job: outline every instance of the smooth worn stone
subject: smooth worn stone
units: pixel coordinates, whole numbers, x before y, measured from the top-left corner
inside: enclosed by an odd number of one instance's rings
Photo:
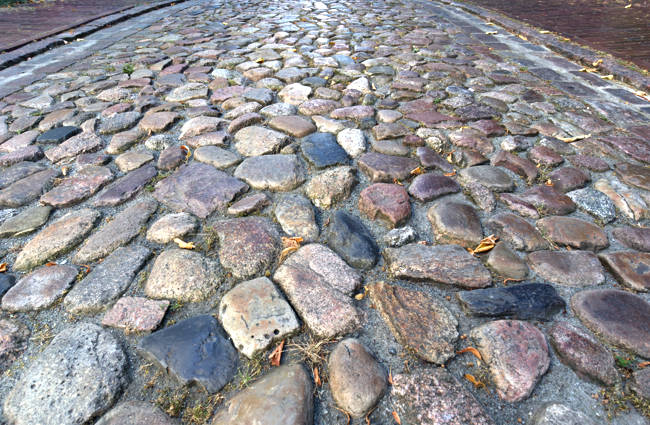
[[[609,246],[609,242],[606,234],[602,229],[595,225],[586,221],[570,217],[558,217],[554,216],[544,218],[537,221],[536,226],[545,237],[553,243],[559,245],[582,250],[591,250],[595,251],[603,249]]]
[[[305,173],[296,155],[291,155],[277,154],[275,155],[265,155],[246,158],[235,170],[234,176],[245,181],[253,188],[259,190],[284,191],[289,191],[294,189],[305,181]]]
[[[483,238],[483,233],[480,220],[474,208],[468,204],[457,202],[438,201],[427,211],[427,216],[434,230],[437,243],[457,244],[467,248],[473,248],[477,246]]]
[[[10,422],[18,425],[41,424],[79,424],[86,423],[109,408],[116,400],[127,382],[127,358],[119,343],[111,334],[95,324],[81,323],[72,326],[60,332],[29,366],[4,401],[4,413]]]
[[[594,172],[604,172],[609,170],[610,168],[609,164],[601,158],[594,156],[577,154],[569,157],[568,159],[574,166],[587,169]]]
[[[230,135],[224,130],[220,130],[218,131],[210,132],[191,137],[185,139],[185,144],[192,148],[198,148],[204,146],[225,146],[229,143],[230,139]]]
[[[184,302],[197,302],[206,298],[220,283],[218,276],[219,269],[215,261],[206,258],[198,252],[172,248],[164,251],[156,258],[144,288],[145,294],[152,298],[159,299],[164,298],[173,299]]]
[[[549,367],[550,361],[547,342],[544,334],[534,326],[526,322],[515,320],[500,320],[490,322],[473,329],[470,334],[488,367],[498,395],[504,400],[510,402],[516,402],[526,399],[532,392],[536,384]]]
[[[387,385],[387,373],[364,345],[356,339],[349,338],[339,342],[330,355],[328,360],[329,382],[333,398],[339,407],[354,417],[363,417],[376,405],[386,391]]]
[[[389,227],[395,227],[407,221],[411,214],[411,208],[408,194],[403,186],[393,184],[381,183],[375,183],[363,190],[360,194],[358,207],[360,211],[371,219],[380,219],[388,223]]]
[[[623,286],[631,288],[638,291],[646,292],[650,290],[650,253],[641,253],[633,251],[626,251],[624,252],[616,252],[600,254],[599,258],[601,261]]]
[[[165,300],[152,300],[140,297],[123,297],[116,302],[111,309],[107,311],[102,320],[102,325],[123,329],[127,332],[150,332],[154,330],[158,327],[164,316],[169,305],[169,301]]]
[[[270,267],[279,249],[279,236],[275,228],[268,219],[261,217],[245,217],[218,221],[212,226],[219,239],[219,258],[223,267],[227,269],[237,278],[247,278],[262,272]]]
[[[136,425],[174,425],[178,422],[170,418],[157,407],[146,402],[136,401],[125,401],[114,407],[99,420],[95,425],[121,425],[125,424]]]
[[[515,188],[515,184],[512,178],[500,168],[488,165],[481,165],[465,168],[459,171],[459,178],[465,183],[478,183],[496,192],[512,192]]]
[[[83,132],[68,139],[64,142],[55,147],[45,151],[45,155],[53,164],[63,159],[71,158],[84,153],[94,152],[102,148],[104,144],[103,140],[98,136],[93,133]]]
[[[519,216],[509,213],[498,213],[490,218],[487,222],[486,226],[489,232],[494,234],[511,245],[514,249],[528,251],[536,251],[548,248],[548,243],[534,226]]]
[[[491,285],[491,277],[489,272],[478,259],[472,256],[464,249],[457,245],[445,245],[427,246],[416,243],[412,243],[398,248],[388,248],[384,250],[384,255],[387,265],[387,270],[390,275],[397,278],[405,278],[417,280],[425,280],[472,289],[485,287]]]
[[[216,393],[232,379],[237,369],[238,361],[237,352],[232,345],[216,319],[209,315],[199,315],[181,321],[144,337],[138,344],[138,349],[144,356],[153,361],[177,379],[183,386],[192,383],[197,384],[211,394]]]
[[[28,234],[38,229],[44,224],[46,223],[52,210],[52,206],[42,206],[38,205],[28,209],[4,221],[0,227],[0,238],[15,237]]]
[[[200,218],[205,218],[217,210],[224,210],[228,204],[238,195],[248,190],[248,185],[237,179],[207,164],[192,162],[182,166],[170,176],[157,183],[153,195],[157,200],[176,212],[189,212]]]
[[[312,99],[304,102],[299,106],[298,110],[301,114],[309,116],[314,115],[326,115],[335,109],[341,107],[341,104],[337,101],[325,99]]]
[[[358,167],[374,182],[387,182],[392,183],[396,180],[404,180],[408,178],[413,170],[418,167],[418,161],[414,159],[403,157],[371,152],[362,155],[358,160]]]
[[[278,152],[282,147],[288,143],[288,137],[284,134],[277,131],[262,127],[255,126],[246,127],[238,131],[235,135],[235,148],[241,155],[248,156],[258,156]]]
[[[31,130],[23,133],[18,134],[13,137],[0,145],[0,152],[5,153],[10,153],[15,152],[30,146],[37,138],[39,132],[35,130]]]
[[[23,161],[37,161],[43,158],[43,149],[39,146],[27,146],[27,147],[19,149],[13,152],[2,155],[0,155],[0,166],[7,167],[19,163]]]
[[[274,207],[274,211],[275,217],[285,233],[290,236],[302,237],[304,241],[309,242],[317,240],[320,232],[320,230],[316,222],[314,208],[310,201],[302,195],[298,194],[288,194],[279,198]]]
[[[557,322],[549,331],[550,342],[561,361],[571,367],[581,378],[590,380],[603,385],[612,386],[620,380],[614,364],[614,357],[606,348],[586,331],[567,322]]]
[[[24,277],[8,290],[2,299],[2,309],[13,312],[20,311],[35,311],[47,308],[54,304],[74,282],[77,276],[78,272],[76,268],[72,266],[62,265],[56,265],[49,267],[41,267],[30,274]]]
[[[434,298],[420,291],[410,290],[402,287],[381,282],[369,285],[371,300],[378,309],[382,317],[398,342],[406,348],[414,351],[417,356],[429,362],[443,365],[455,355],[455,344],[459,335],[457,330],[458,322],[456,318],[439,299]]]
[[[312,177],[310,181],[306,184],[305,191],[307,195],[317,207],[326,209],[331,207],[348,199],[354,186],[357,182],[355,169],[348,166],[340,166],[325,171]]]
[[[590,188],[586,188],[568,192],[567,196],[576,204],[578,208],[590,214],[597,219],[606,224],[612,221],[616,218],[616,208],[610,199],[603,193],[597,190]]]
[[[237,154],[215,146],[202,146],[194,151],[193,156],[196,161],[208,164],[218,169],[223,170],[237,164],[241,161],[241,157]]]
[[[0,319],[0,368],[5,371],[9,370],[14,361],[24,352],[28,345],[30,333],[29,329],[21,322],[15,320],[5,319]]]
[[[45,144],[49,143],[58,144],[63,142],[73,136],[74,136],[82,131],[79,127],[67,126],[57,127],[47,131],[41,134],[36,138],[36,142]]]
[[[564,162],[563,157],[555,152],[551,149],[545,146],[538,146],[540,145],[534,147],[528,151],[528,155],[529,159],[539,165],[547,167],[554,167],[559,165]]]
[[[112,116],[103,118],[99,126],[98,130],[100,134],[111,134],[126,130],[135,126],[142,116],[140,112],[134,111],[128,111],[130,112],[119,113]]]
[[[115,157],[115,163],[120,170],[125,173],[136,169],[149,162],[153,160],[153,155],[147,152],[128,152]],[[160,155],[163,156],[164,152]]]
[[[460,192],[460,187],[457,182],[449,177],[429,173],[425,173],[417,176],[409,186],[408,191],[415,198],[423,202],[427,202],[439,197],[448,194]]]
[[[119,178],[102,190],[95,198],[93,205],[97,207],[116,206],[130,199],[157,175],[155,167],[151,165],[146,165]]]
[[[564,301],[557,293],[553,285],[536,283],[520,284],[506,287],[481,289],[470,291],[457,292],[457,297],[462,307],[471,314],[476,316],[499,317],[506,317],[524,320],[539,320],[550,321],[558,313],[564,309],[566,305]]]
[[[346,151],[336,142],[336,137],[330,133],[314,133],[303,140],[301,144],[302,153],[308,162],[317,168],[324,168],[336,165],[346,165],[349,161]]]
[[[127,150],[136,144],[146,133],[141,128],[137,127],[131,130],[121,132],[113,135],[110,141],[105,150],[108,154],[117,154],[123,152]]]
[[[313,133],[317,130],[315,125],[309,120],[300,116],[290,115],[285,116],[276,116],[269,121],[269,126],[274,129],[288,134],[291,136],[301,138]]]
[[[4,169],[0,173],[0,189],[4,188],[16,182],[37,172],[45,170],[47,166],[43,164],[30,162],[20,162]]]
[[[548,176],[548,178],[551,182],[554,188],[564,193],[584,187],[591,179],[589,175],[580,169],[572,167],[564,167],[551,172]]]
[[[361,276],[330,249],[320,244],[310,244],[302,247],[281,264],[273,275],[273,279],[282,289],[298,314],[313,333],[325,338],[330,338],[350,332],[360,326],[361,316],[354,306],[350,296],[361,283]]]
[[[579,287],[594,285],[599,285],[605,281],[605,275],[604,270],[597,258],[593,253],[586,251],[539,251],[528,254],[527,260],[530,266],[537,275],[543,279],[556,284]]]
[[[646,227],[641,227],[627,226],[625,227],[620,227],[616,228],[611,232],[614,238],[626,247],[640,251],[650,252],[650,228]]]
[[[87,208],[70,212],[65,215],[45,228],[26,244],[18,255],[13,266],[14,270],[25,271],[54,259],[71,249],[85,239],[93,228],[95,223],[100,218],[100,213],[94,210]]]
[[[334,213],[330,218],[330,223],[328,227],[326,236],[328,245],[344,259],[347,263],[356,268],[367,269],[372,267],[376,263],[379,251],[378,247],[373,236],[370,232],[359,219],[344,211],[340,210]]]
[[[378,140],[394,139],[408,135],[410,132],[406,127],[398,123],[382,123],[372,128],[372,133],[375,139]]]
[[[0,207],[9,208],[16,208],[27,204],[33,201],[39,197],[51,187],[55,179],[61,174],[58,169],[48,169],[37,172],[15,182],[0,191]]]
[[[40,199],[40,203],[60,208],[73,205],[91,196],[95,193],[104,185],[113,179],[113,173],[108,167],[90,165],[80,169],[74,176],[62,180],[60,184],[45,194]]]
[[[632,375],[632,381],[629,385],[630,389],[639,396],[647,400],[650,400],[650,369],[645,368],[640,370],[635,371]]]
[[[582,412],[572,409],[565,405],[558,403],[547,403],[537,410],[532,420],[532,425],[597,425],[599,424]]]
[[[92,165],[98,166],[105,165],[111,161],[112,157],[109,155],[99,152],[98,153],[82,154],[77,157],[76,161],[77,165],[81,167],[81,168]]]
[[[525,261],[509,249],[506,243],[502,242],[498,242],[494,248],[488,253],[488,257],[486,263],[488,267],[502,277],[519,280],[527,277],[529,271]]]
[[[337,142],[347,153],[351,157],[356,158],[365,152],[366,148],[366,139],[362,130],[350,128],[347,128],[340,131],[337,135]]]
[[[278,97],[282,102],[296,106],[298,106],[307,100],[312,91],[312,88],[298,83],[294,83],[286,86],[278,92]]]
[[[188,83],[184,85],[179,87],[178,87],[173,90],[166,96],[165,100],[168,102],[186,102],[193,99],[207,98],[208,94],[208,88],[206,85],[199,83]]]
[[[495,423],[484,410],[471,392],[462,385],[446,369],[436,367],[423,369],[401,374],[395,374],[392,378],[391,398],[395,399],[396,412],[404,424],[437,425],[495,425]]]
[[[519,195],[519,198],[524,201],[533,205],[541,214],[552,215],[565,215],[575,211],[576,206],[570,198],[564,194],[556,190],[554,187],[545,185],[539,185],[531,188]]]
[[[274,341],[283,339],[300,328],[295,314],[273,283],[265,277],[255,279],[240,283],[224,295],[219,305],[219,318],[224,328],[232,339],[235,347],[250,359],[259,352],[267,349]]]
[[[250,195],[243,198],[233,204],[228,208],[227,213],[230,215],[246,215],[262,209],[268,205],[269,205],[270,201],[269,197],[263,193],[259,193]]]
[[[617,174],[621,179],[624,182],[628,184],[645,190],[650,191],[650,172],[647,166],[643,166],[623,162],[615,164],[614,168]],[[638,144],[641,144],[640,140]]]
[[[571,301],[571,306],[574,312],[587,327],[602,338],[615,345],[631,351],[644,358],[650,358],[650,305],[640,297],[624,291],[612,289],[594,289],[580,292],[574,295]]]
[[[180,130],[179,139],[181,140],[185,140],[193,137],[220,130],[224,127],[227,121],[221,118],[206,116],[199,116],[191,119],[184,123]]]
[[[147,232],[146,239],[155,243],[164,244],[171,242],[176,238],[180,238],[197,229],[198,225],[197,221],[190,213],[174,213],[165,215],[152,224]]]
[[[534,163],[509,152],[501,150],[492,158],[491,163],[492,166],[500,166],[506,168],[525,179],[530,183],[536,179],[538,175],[538,170]]]
[[[366,119],[370,119],[374,117],[375,111],[373,107],[369,106],[361,105],[351,106],[336,109],[330,112],[330,117],[334,119],[338,119],[360,121]]]
[[[430,168],[434,167],[446,173],[453,171],[453,166],[432,149],[428,147],[418,147],[416,150],[416,154],[422,166],[426,168]]]
[[[229,400],[213,419],[211,425],[249,424],[264,425],[282,424],[287,425],[313,425],[313,385],[310,377],[301,364],[293,364],[278,367]]]
[[[134,245],[118,248],[90,271],[88,275],[68,293],[64,300],[64,305],[67,311],[74,314],[87,313],[95,313],[101,311],[125,292],[129,287],[133,279],[151,255],[151,251],[143,246]]]
[[[230,122],[228,126],[227,131],[232,134],[237,132],[241,129],[245,127],[250,126],[264,122],[264,117],[257,113],[253,112],[249,112],[239,116]]]
[[[153,200],[149,199],[134,203],[122,211],[113,216],[111,221],[107,223],[89,237],[73,257],[73,261],[78,264],[86,264],[97,260],[109,254],[119,247],[127,244],[140,233],[141,229],[146,223],[151,215],[156,211],[158,204]]]
[[[182,164],[187,160],[188,154],[186,150],[180,146],[175,145],[173,146],[169,146],[160,153],[156,166],[159,169],[167,171],[172,170]],[[122,171],[128,171],[131,169],[136,168],[153,159],[153,155],[147,154],[133,153],[124,162],[118,161],[124,159],[125,154],[118,157],[115,162]]]
[[[161,132],[166,130],[170,128],[175,122],[181,118],[180,114],[173,112],[156,112],[152,113],[146,114],[143,118],[139,123],[140,128],[149,133],[156,132]]]
[[[243,93],[243,97],[248,100],[252,100],[257,102],[263,105],[267,105],[273,102],[273,98],[274,96],[273,91],[267,88],[249,88]]]

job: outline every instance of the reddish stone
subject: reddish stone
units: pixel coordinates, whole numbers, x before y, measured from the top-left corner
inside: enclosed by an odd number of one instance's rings
[[[650,191],[650,169],[646,166],[642,166],[626,163],[617,163],[614,167],[616,172],[625,183],[645,190]],[[643,143],[640,140],[639,143]]]
[[[368,106],[364,106],[358,105],[356,106],[352,106],[336,109],[330,113],[330,117],[336,119],[345,119],[360,120],[373,117],[375,113],[374,107]]]
[[[599,141],[603,141],[618,151],[622,151],[623,152],[633,159],[646,163],[650,163],[650,144],[641,139],[626,137],[610,137]]]
[[[502,202],[510,209],[525,217],[530,217],[535,219],[539,218],[539,214],[537,210],[534,205],[521,199],[521,198],[515,195],[509,194],[500,194],[498,199]]]
[[[505,135],[505,131],[504,127],[500,125],[496,122],[492,120],[480,120],[472,123],[469,126],[481,132],[486,136],[490,137],[497,136],[501,136]]]
[[[562,163],[564,160],[562,157],[549,148],[544,146],[536,146],[528,151],[528,156],[531,160],[537,164],[542,165],[548,167],[554,167]]]
[[[598,255],[600,259],[622,285],[640,291],[647,292],[650,288],[650,253],[641,253],[633,251],[618,252],[602,254]]]
[[[640,251],[650,252],[650,228],[644,227],[638,227],[629,226],[623,227],[615,228],[612,233],[615,239],[627,247],[633,249]]]
[[[535,206],[541,214],[552,215],[565,215],[575,211],[576,207],[574,203],[569,197],[558,191],[553,187],[545,185],[539,185],[529,189],[520,195],[519,198]]]
[[[169,305],[169,301],[165,300],[152,300],[140,297],[123,297],[117,301],[113,307],[105,314],[102,320],[102,325],[125,329],[126,332],[149,332],[157,328],[162,320]]]
[[[241,96],[246,89],[245,87],[241,86],[228,86],[230,87],[225,87],[214,90],[212,96],[210,97],[211,102],[215,102],[219,103],[231,98]]]
[[[564,193],[584,187],[591,179],[589,175],[578,168],[570,167],[564,167],[551,172],[548,176],[554,188]]]
[[[145,131],[150,132],[160,132],[165,130],[172,126],[174,122],[181,118],[180,115],[174,112],[155,112],[146,114],[143,118],[139,123],[140,127]]]
[[[408,178],[413,170],[418,167],[418,161],[408,158],[371,152],[364,154],[359,158],[358,163],[359,168],[370,177],[373,182],[392,182],[396,179],[401,180]]]
[[[420,161],[421,165],[426,168],[436,167],[437,168],[444,172],[453,172],[453,166],[433,150],[427,147],[418,147],[416,150],[416,155]]]
[[[487,225],[489,231],[510,244],[517,250],[532,251],[542,250],[548,248],[548,244],[541,234],[536,230],[534,226],[522,218],[510,213],[500,213],[493,216],[488,220]]]
[[[379,218],[388,222],[389,227],[399,226],[409,218],[411,213],[411,207],[409,201],[409,197],[403,186],[394,184],[380,183],[376,183],[364,189],[360,194],[359,203],[359,210],[373,220]]]
[[[557,217],[553,216],[538,220],[536,224],[539,229],[552,242],[560,245],[582,250],[598,250],[603,249],[609,246],[609,242],[606,233],[599,227],[587,221],[569,217]]]
[[[480,220],[474,208],[468,204],[457,202],[451,202],[439,201],[429,209],[427,215],[435,232],[436,242],[443,243],[457,244],[467,248],[473,248],[477,246],[483,238],[483,233]]]
[[[518,156],[506,151],[499,151],[496,156],[492,159],[491,164],[494,166],[501,166],[508,169],[524,178],[526,178],[528,182],[534,181],[538,175],[538,170],[534,163],[524,158]]]
[[[588,155],[582,155],[577,155],[571,156],[567,159],[575,166],[585,168],[592,171],[597,172],[604,172],[610,169],[609,165],[607,162],[600,158]]]

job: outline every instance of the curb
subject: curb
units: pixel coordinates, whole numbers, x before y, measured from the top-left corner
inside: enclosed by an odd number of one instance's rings
[[[0,55],[0,70],[5,69],[20,62],[27,60],[36,55],[55,47],[65,44],[78,38],[82,38],[106,27],[149,12],[158,9],[170,6],[187,1],[188,0],[164,0],[145,5],[129,7],[115,11],[57,30],[52,34],[46,34],[44,38],[18,43],[4,50]]]
[[[502,14],[468,3],[461,3],[451,0],[436,0],[440,3],[457,7],[491,22],[496,23],[513,33],[523,35],[530,41],[545,46],[554,51],[587,67],[592,67],[596,61],[603,60],[597,65],[597,69],[608,75],[613,75],[615,79],[626,83],[638,89],[646,92],[650,91],[650,78],[641,73],[620,64],[616,60],[612,55],[605,53],[564,40],[553,34],[541,34],[539,29],[514,19],[507,17]]]

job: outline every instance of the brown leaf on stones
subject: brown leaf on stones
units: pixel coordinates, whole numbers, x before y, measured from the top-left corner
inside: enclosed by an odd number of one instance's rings
[[[6,272],[7,268],[7,263],[1,263],[0,266],[0,273],[2,273]]]
[[[368,288],[366,287],[364,287],[363,290],[363,292],[359,293],[354,296],[355,299],[360,301],[360,300],[364,299],[368,292]]]
[[[191,150],[188,146],[184,145],[181,145],[180,147],[181,151],[185,153],[185,161],[189,160],[191,156],[192,155]]]
[[[580,135],[572,137],[564,138],[565,137],[556,136],[556,138],[564,142],[569,143],[570,143],[581,140],[591,137],[591,134],[587,134],[585,135]]]
[[[453,171],[448,173],[444,173],[444,176],[451,177],[456,175],[456,170],[454,169]]]
[[[396,178],[394,178],[393,181],[393,183],[399,185],[403,186],[403,183],[401,182]]]
[[[49,262],[45,264],[45,266],[50,267],[57,265],[57,263],[55,262]]]
[[[341,412],[346,415],[347,420],[346,425],[349,425],[351,420],[350,414],[346,411],[335,406],[333,407],[335,408]]]
[[[317,366],[314,366],[313,369],[314,382],[317,387],[323,386],[320,378],[319,371]]]
[[[494,248],[499,238],[494,235],[491,235],[481,240],[477,247],[474,249],[467,249],[473,255],[475,254],[487,252]]]
[[[280,366],[281,359],[284,345],[286,340],[282,340],[268,357],[270,361],[271,366],[275,366],[276,367]]]
[[[639,362],[638,367],[642,369],[648,366],[650,366],[650,361],[645,361],[640,363]]]
[[[477,349],[473,347],[468,347],[466,348],[456,352],[457,356],[458,355],[468,352],[472,353],[475,357],[481,361],[483,360],[481,355]]]
[[[297,251],[299,249],[300,245],[303,241],[303,237],[282,237],[282,243],[285,248],[281,251],[280,256],[279,262],[281,263],[285,260],[287,256],[293,252]]]
[[[485,387],[485,384],[482,382],[476,379],[473,375],[469,374],[465,374],[464,377],[469,381],[477,388]]]
[[[392,372],[392,368],[389,368],[388,381],[388,382],[391,386],[393,385]]]
[[[195,246],[193,242],[185,242],[179,238],[174,238],[173,242],[174,241],[177,244],[179,248],[191,250],[195,248]]]
[[[398,425],[401,425],[401,421],[399,416],[397,412],[395,411],[393,411],[392,414],[395,421]]]
[[[419,166],[418,167],[410,171],[410,174],[415,176],[420,175],[424,173],[425,173],[425,171],[423,167]]]

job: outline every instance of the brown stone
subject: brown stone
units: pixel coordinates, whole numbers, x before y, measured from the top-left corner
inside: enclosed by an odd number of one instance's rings
[[[428,210],[427,216],[435,232],[436,241],[440,243],[458,244],[466,248],[475,248],[483,238],[483,232],[480,220],[474,208],[468,204],[456,202],[439,201]]]
[[[601,261],[611,272],[622,285],[638,291],[646,292],[650,290],[650,253],[641,253],[633,251],[627,251],[625,252],[619,252],[600,254],[599,257]]]
[[[628,226],[624,227],[615,228],[612,232],[615,239],[628,248],[646,252],[650,252],[650,228],[646,227],[639,227]]]
[[[403,157],[371,152],[364,154],[359,158],[358,163],[359,168],[370,177],[373,182],[387,182],[392,183],[396,180],[403,180],[409,177],[411,172],[418,166],[418,161],[411,158],[407,158]]]
[[[181,118],[180,115],[174,112],[157,112],[151,113],[145,115],[141,121],[139,122],[139,126],[145,131],[150,133],[153,132],[161,132],[166,130],[171,127],[174,123]]]
[[[519,196],[520,199],[531,204],[540,211],[541,214],[552,215],[565,215],[575,211],[576,207],[575,203],[569,197],[553,188],[555,187],[544,185],[538,185],[526,191]]]
[[[500,242],[491,250],[490,250],[486,264],[493,270],[501,276],[512,279],[517,279],[517,280],[526,278],[528,274],[528,268],[525,262],[518,256],[509,249],[505,243]]]
[[[361,212],[365,214],[370,218],[374,220],[378,218],[388,223],[389,227],[396,227],[407,221],[411,213],[411,207],[409,201],[409,197],[403,186],[393,184],[381,183],[376,183],[363,190],[360,194],[358,207]]]
[[[572,167],[564,167],[551,172],[548,176],[554,188],[564,193],[584,187],[591,179],[589,175],[580,169]]]
[[[491,162],[492,166],[501,166],[508,169],[526,179],[530,183],[536,179],[538,175],[538,170],[534,163],[509,152],[501,150],[493,158]]]
[[[561,164],[564,160],[561,156],[549,148],[545,146],[538,146],[540,145],[534,147],[528,151],[528,156],[531,160],[537,164],[542,165],[546,167],[554,167]]]
[[[539,251],[528,254],[527,260],[531,267],[540,277],[553,283],[569,286],[582,286],[599,285],[605,281],[605,277],[604,270],[597,258],[593,253],[586,251]]]
[[[650,171],[647,166],[641,166],[628,163],[617,163],[614,167],[616,172],[624,182],[633,186],[650,191]],[[639,141],[640,145],[643,142]]]
[[[486,226],[490,233],[494,234],[502,240],[507,242],[514,248],[518,250],[531,251],[536,251],[548,248],[548,243],[535,228],[535,227],[521,217],[508,213],[500,213],[493,216],[487,221]]]
[[[281,131],[295,137],[304,137],[316,131],[316,126],[309,120],[299,116],[289,115],[287,116],[277,116],[272,118],[269,122],[269,126],[274,129]]]
[[[600,250],[609,246],[609,242],[606,233],[599,227],[589,222],[571,217],[560,217],[555,216],[543,218],[537,221],[536,226],[550,241],[556,244],[582,250]]]
[[[89,197],[95,193],[105,184],[113,179],[113,173],[109,168],[100,166],[87,166],[80,170],[75,176],[64,179],[60,184],[53,189],[42,196],[40,200],[41,203],[57,207],[66,207],[79,202]]]

